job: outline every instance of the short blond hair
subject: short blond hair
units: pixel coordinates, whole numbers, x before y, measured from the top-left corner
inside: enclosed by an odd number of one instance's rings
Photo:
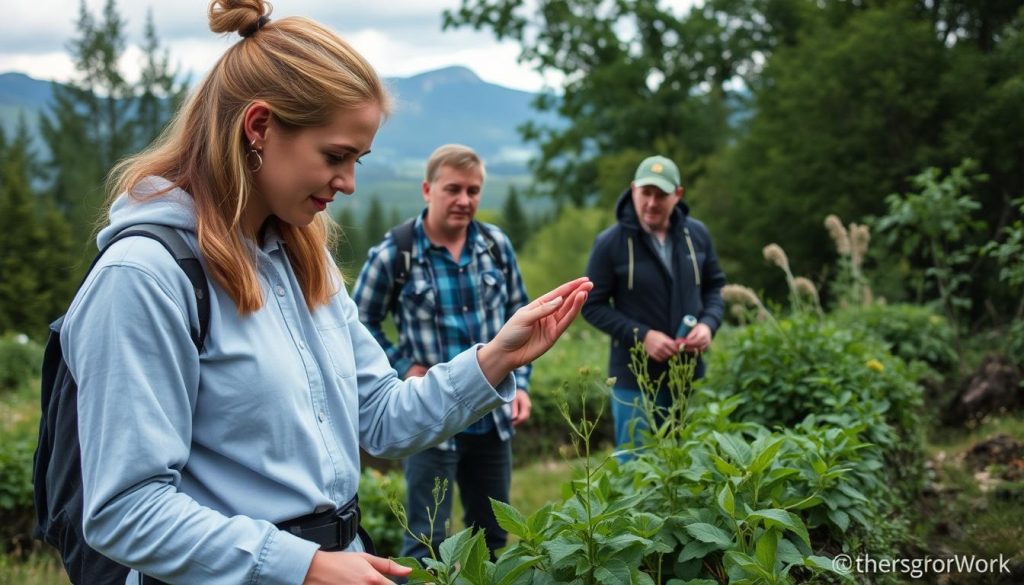
[[[482,179],[486,179],[486,172],[484,163],[477,153],[467,146],[456,144],[447,144],[436,149],[428,159],[425,176],[426,183],[434,183],[441,167],[446,166],[461,170],[479,169]]]

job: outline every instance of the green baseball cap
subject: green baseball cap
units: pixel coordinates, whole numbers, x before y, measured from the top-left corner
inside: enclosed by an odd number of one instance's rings
[[[675,163],[667,157],[657,155],[646,158],[642,161],[636,171],[633,183],[638,187],[650,185],[658,188],[667,193],[672,194],[681,184],[680,173]]]

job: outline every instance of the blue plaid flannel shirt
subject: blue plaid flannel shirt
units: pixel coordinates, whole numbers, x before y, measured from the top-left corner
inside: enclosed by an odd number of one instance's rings
[[[516,310],[529,302],[512,246],[503,232],[494,225],[479,223],[491,232],[496,243],[501,247],[505,270],[500,267],[487,248],[487,240],[477,232],[477,223],[471,224],[461,259],[457,263],[445,247],[432,245],[423,230],[424,211],[415,219],[412,258],[408,280],[400,293],[393,317],[398,331],[398,345],[394,344],[385,336],[381,324],[391,309],[388,305],[392,296],[393,270],[397,247],[390,233],[376,246],[372,248],[356,282],[352,296],[359,310],[359,317],[385,351],[392,366],[402,376],[414,362],[429,366],[448,361],[476,343],[490,341]],[[508,440],[514,433],[511,421],[511,405],[504,405],[465,430],[471,433],[484,433],[495,427],[502,440]],[[527,391],[532,366],[528,364],[513,371],[517,387]],[[455,441],[451,438],[437,447],[454,451]]]

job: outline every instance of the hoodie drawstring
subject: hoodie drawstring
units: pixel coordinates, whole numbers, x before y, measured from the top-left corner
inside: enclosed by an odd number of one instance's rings
[[[699,270],[695,251],[688,227],[684,227],[684,231],[685,237],[688,247],[697,287],[700,287],[701,283]]]
[[[629,291],[633,291],[634,259],[634,246],[632,237],[629,237],[627,241],[628,255],[628,279],[627,286]]]

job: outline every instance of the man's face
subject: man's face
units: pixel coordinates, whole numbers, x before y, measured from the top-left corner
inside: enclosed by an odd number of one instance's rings
[[[449,166],[441,166],[432,182],[424,181],[422,187],[424,199],[427,204],[427,221],[431,228],[449,234],[456,234],[461,231],[465,231],[473,220],[478,207],[482,189],[483,177],[480,168],[460,169]]]
[[[679,201],[683,192],[683,187],[678,187],[674,193],[668,193],[652,185],[638,186],[634,184],[632,188],[632,198],[635,211],[639,220],[648,230],[661,232],[668,228],[672,211]]]

